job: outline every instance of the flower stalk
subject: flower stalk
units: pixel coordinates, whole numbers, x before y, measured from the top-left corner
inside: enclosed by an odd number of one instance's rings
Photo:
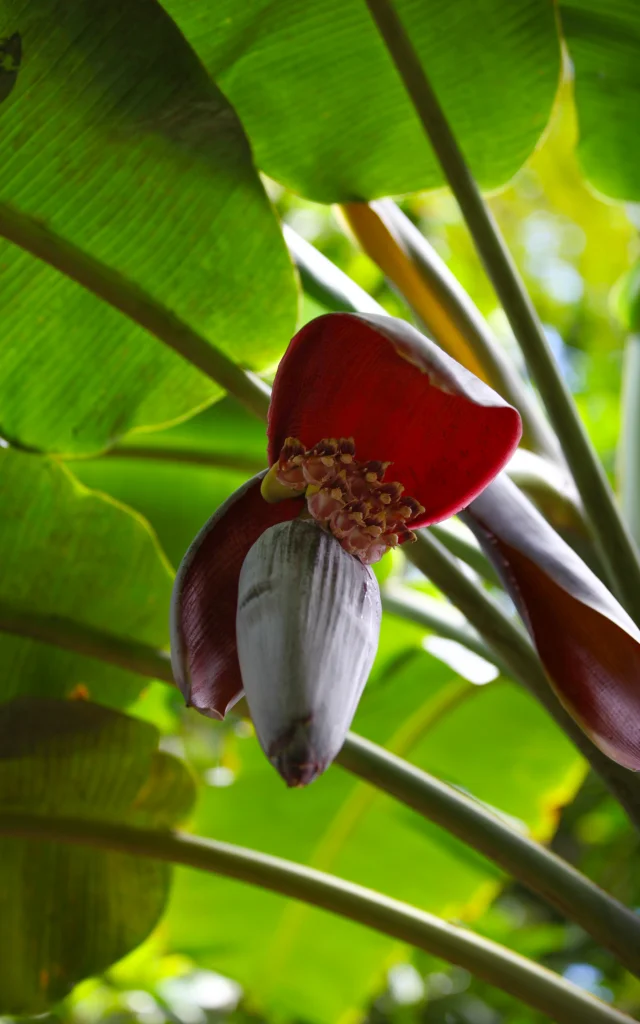
[[[562,913],[586,929],[629,970],[640,977],[640,917],[612,899],[592,882],[554,854],[515,829],[505,827],[498,817],[491,814],[484,806],[384,749],[350,732],[336,761],[342,767],[387,793],[472,846],[532,890],[539,893]]]
[[[359,923],[463,967],[478,977],[502,989],[561,1024],[632,1024],[631,1018],[537,964],[493,942],[411,906],[358,885],[301,865],[256,851],[179,832],[155,831],[101,822],[2,813],[0,817],[0,835],[113,850],[181,865],[239,880],[321,908]]]
[[[457,790],[417,769],[366,740],[349,733],[337,762],[352,773],[398,799],[459,837],[464,842],[498,863],[507,871],[584,928],[603,945],[617,949],[615,935],[629,936],[634,925],[630,925],[627,910],[605,892],[597,890],[595,919],[593,913],[592,884],[559,858],[554,858],[550,876],[547,850],[533,841],[520,836],[482,805],[462,796]],[[170,660],[167,653],[128,639],[113,636],[71,621],[16,613],[0,606],[0,630],[15,635],[26,636],[57,647],[83,654],[154,679],[171,682]],[[610,788],[623,803],[621,792],[615,790],[616,773],[630,784],[636,777],[599,755],[611,771]],[[638,967],[634,950],[640,948],[634,941],[624,953],[626,966],[635,971]],[[640,821],[640,796],[631,788],[627,797],[632,809],[634,799]],[[583,904],[581,884],[590,895],[587,904]],[[521,853],[526,845],[525,859],[521,862]],[[588,739],[578,730],[579,735],[586,744]],[[391,609],[398,615],[400,607]]]

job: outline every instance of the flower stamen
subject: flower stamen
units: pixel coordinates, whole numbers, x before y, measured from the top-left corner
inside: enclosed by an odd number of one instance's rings
[[[337,538],[344,549],[366,564],[377,562],[386,551],[403,543],[414,541],[417,536],[408,525],[424,512],[424,508],[416,499],[404,494],[404,487],[399,481],[384,481],[385,474],[391,463],[373,460],[360,463],[356,460],[354,438],[326,438],[307,450],[297,438],[287,438],[277,461],[263,480],[261,491],[267,501],[278,501],[298,494],[305,497],[309,515]]]
[[[304,490],[306,486],[303,470],[303,463],[305,456],[304,446],[294,438],[287,438],[279,456],[276,475],[279,482],[292,489]]]

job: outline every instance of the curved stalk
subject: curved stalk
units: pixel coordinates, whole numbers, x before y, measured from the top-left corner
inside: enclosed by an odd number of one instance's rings
[[[226,355],[161,304],[123,276],[54,233],[41,223],[13,209],[7,204],[0,203],[0,235],[9,241],[50,265],[120,311],[173,350],[234,396],[251,412],[261,418],[265,418],[269,404],[270,388],[255,375],[244,371]]]
[[[631,821],[640,829],[640,774],[629,771],[609,759],[596,747],[562,706],[552,690],[533,646],[516,622],[510,619],[491,596],[466,576],[449,552],[426,530],[421,530],[416,543],[408,546],[407,556],[449,599],[463,613],[470,623],[507,668],[509,674],[532,693],[571,740],[626,811]]]
[[[461,966],[485,981],[498,987],[562,1024],[630,1024],[631,1018],[535,963],[495,943],[401,902],[355,884],[283,859],[229,844],[176,832],[160,832],[100,822],[1,813],[0,818],[0,835],[57,842],[123,852],[181,865],[240,880],[316,906],[352,920]]]
[[[471,629],[461,615],[459,622],[457,612],[449,606],[407,586],[389,580],[381,589],[382,605],[386,612],[415,623],[443,637],[453,640],[497,667],[504,675],[509,675],[509,670],[499,657],[484,641],[476,631]]]
[[[477,544],[460,533],[449,525],[451,521],[446,521],[440,524],[435,524],[429,527],[432,534],[456,557],[464,562],[486,581],[501,588],[502,584],[493,566]]]
[[[620,513],[612,491],[570,394],[559,372],[537,315],[499,230],[468,168],[447,120],[410,40],[390,0],[366,0],[367,6],[409,95],[466,221],[475,244],[536,382],[574,478],[590,523],[623,604],[640,625],[640,554]]]
[[[373,298],[312,245],[295,232],[290,226],[285,224],[282,229],[284,238],[297,269],[305,292],[312,298],[331,311],[364,312],[387,315],[386,310]]]
[[[387,793],[453,834],[497,864],[586,930],[630,971],[640,976],[640,917],[613,899],[592,882],[550,851],[504,823],[478,802],[365,739],[350,733],[337,760],[342,767]]]
[[[622,427],[618,455],[618,473],[620,484],[621,503],[627,523],[638,545],[640,545],[640,333],[631,333],[626,340],[624,361],[622,407]]]
[[[133,442],[115,446],[102,454],[102,458],[117,458],[149,460],[171,462],[181,462],[190,464],[235,470],[250,475],[254,475],[266,469],[266,458],[258,458],[244,455],[240,453],[228,453],[176,447],[161,447],[153,445],[143,445]]]
[[[0,602],[0,632],[27,638],[108,663],[143,676],[173,684],[174,680],[169,653],[131,639],[105,633],[90,626],[61,617],[21,612]]]
[[[623,940],[633,934],[635,942],[618,958],[632,970],[637,970],[640,962],[640,919],[635,919],[635,932],[625,908],[538,844],[520,836],[481,805],[461,796],[455,789],[423,773],[350,733],[338,761],[355,774],[387,791],[457,835],[466,843],[495,860],[510,873],[580,924],[597,940],[618,954],[616,934]],[[126,638],[115,637],[64,619],[15,613],[0,605],[0,630],[42,641],[111,663],[151,678],[173,682],[168,654]]]

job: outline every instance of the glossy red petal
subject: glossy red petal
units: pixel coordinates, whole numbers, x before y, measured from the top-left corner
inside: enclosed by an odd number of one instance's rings
[[[471,528],[500,573],[530,633],[549,678],[562,703],[599,748],[612,759],[629,768],[640,771],[640,631],[600,580],[556,533],[518,489],[503,475],[486,489],[464,514],[464,520]]]
[[[302,509],[301,500],[287,500],[274,505],[266,504],[260,493],[261,473],[242,486],[219,508],[193,541],[180,566],[174,585],[171,608],[171,651],[174,676],[188,704],[209,717],[222,718],[243,693],[236,644],[236,618],[239,574],[247,552],[266,528],[297,517]]]
[[[474,499],[507,462],[517,445],[521,434],[520,416],[501,397],[404,321],[376,315],[337,313],[324,315],[310,322],[294,337],[281,362],[275,380],[269,418],[269,459],[275,461],[287,436],[297,437],[308,447],[327,437],[354,436],[358,460],[392,461],[386,479],[397,480],[425,507],[425,513],[411,526],[432,523],[454,514]]]

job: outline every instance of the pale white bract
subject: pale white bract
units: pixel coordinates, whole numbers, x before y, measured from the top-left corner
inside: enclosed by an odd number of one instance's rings
[[[336,538],[315,523],[298,519],[268,528],[248,552],[240,574],[236,632],[238,653],[245,693],[256,732],[265,753],[289,785],[306,785],[325,770],[341,749],[377,651],[381,617],[381,599],[374,571],[343,550]]]

